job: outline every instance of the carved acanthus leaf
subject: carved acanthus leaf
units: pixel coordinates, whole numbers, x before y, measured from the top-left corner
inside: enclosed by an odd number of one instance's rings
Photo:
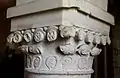
[[[45,33],[42,28],[40,28],[36,29],[36,31],[34,33],[34,38],[35,42],[39,42],[44,40],[45,36]]]
[[[97,32],[94,36],[94,38],[93,43],[98,44],[100,44],[101,39],[100,41],[100,36]]]
[[[95,56],[99,55],[102,50],[103,49],[100,49],[96,47],[94,47],[91,52],[91,55],[94,56]]]
[[[68,55],[75,54],[76,53],[75,48],[74,42],[74,38],[70,37],[72,38],[67,39],[65,43],[64,44],[59,46],[60,50],[63,54]]]
[[[85,56],[90,54],[91,50],[91,47],[90,46],[86,44],[84,44],[80,45],[78,48],[77,46],[77,50],[75,51],[77,51],[79,55],[85,55]]]
[[[86,34],[85,30],[81,28],[80,30],[76,32],[77,34],[77,39],[81,41],[83,41],[85,39],[86,35]]]
[[[68,54],[66,55],[70,54],[74,54],[76,52],[74,48],[74,45],[70,44],[65,44],[67,45],[61,45],[59,46],[60,50],[63,54]]]
[[[85,41],[88,42],[92,43],[94,39],[94,35],[92,34],[95,32],[92,32],[88,31],[86,35]]]
[[[101,39],[101,43],[102,45],[106,45],[107,41],[107,36],[103,36],[102,34]]]

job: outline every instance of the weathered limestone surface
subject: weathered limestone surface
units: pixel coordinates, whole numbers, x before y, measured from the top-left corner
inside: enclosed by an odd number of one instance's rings
[[[7,17],[12,19],[11,20],[11,33],[8,37],[7,39],[8,43],[8,46],[13,49],[17,49],[24,53],[25,57],[25,78],[78,78],[91,78],[91,74],[95,71],[92,68],[93,60],[95,56],[99,55],[102,50],[101,50],[100,46],[104,46],[110,44],[111,42],[109,36],[110,25],[114,25],[114,20],[113,16],[89,2],[84,0],[31,0],[17,0],[17,6],[9,8],[8,10]]]

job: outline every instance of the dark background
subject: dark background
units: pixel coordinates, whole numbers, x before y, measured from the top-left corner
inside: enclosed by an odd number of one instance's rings
[[[8,35],[10,32],[10,19],[6,19],[6,12],[8,7],[15,6],[15,0],[0,0],[0,78],[24,78],[24,67],[23,54],[17,53],[14,52],[16,51],[11,50],[7,47],[6,46],[6,39]],[[119,43],[120,39],[120,4],[119,0],[109,0],[108,11],[110,13],[113,15],[114,15],[115,19],[115,24],[117,25],[113,26],[115,27],[111,26],[110,37],[111,35],[112,44],[109,46],[103,47],[103,52],[97,57],[96,58],[94,61],[94,63],[93,67],[95,71],[95,73],[91,76],[94,78],[120,78],[119,74],[120,74],[118,71],[118,74],[115,74],[114,72],[114,68],[113,63],[114,65],[113,56],[114,58],[113,50],[116,49],[120,48],[120,46],[117,45],[117,40]]]

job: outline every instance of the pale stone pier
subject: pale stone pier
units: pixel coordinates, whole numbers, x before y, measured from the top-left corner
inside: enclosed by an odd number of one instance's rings
[[[114,17],[107,12],[107,7],[108,1],[106,0],[17,0],[16,2],[16,6],[9,8],[7,12],[7,18],[11,18],[11,33],[8,37],[7,40],[8,42],[8,46],[13,49],[19,50],[24,53],[25,59],[24,58],[25,64],[25,78],[91,78],[91,74],[95,71],[92,68],[93,60],[95,56],[99,55],[102,50],[99,46],[104,46],[108,45],[112,42],[111,41],[109,37],[110,26],[114,26]]]

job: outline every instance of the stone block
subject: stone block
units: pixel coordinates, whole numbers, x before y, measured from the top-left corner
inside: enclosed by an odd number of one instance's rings
[[[107,11],[108,4],[108,0],[85,0],[96,6],[106,11]]]

